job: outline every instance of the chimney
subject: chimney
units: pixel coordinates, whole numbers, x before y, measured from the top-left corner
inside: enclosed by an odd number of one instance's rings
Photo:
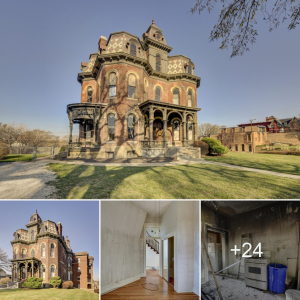
[[[98,43],[100,52],[103,52],[101,51],[106,50],[106,48],[107,38],[103,36],[101,36]]]
[[[269,122],[269,117],[266,117],[266,122]]]
[[[62,226],[60,222],[58,222],[58,232],[61,237],[63,236],[62,233]]]

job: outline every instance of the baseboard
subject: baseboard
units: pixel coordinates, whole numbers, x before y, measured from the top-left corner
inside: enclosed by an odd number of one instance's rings
[[[140,277],[146,277],[146,273],[140,273]]]
[[[140,279],[142,277],[139,275],[132,277],[125,280],[103,286],[101,286],[101,295],[105,294],[114,290],[121,287],[131,283]]]
[[[193,290],[193,292],[199,296],[200,296],[200,291],[199,287],[194,287]]]

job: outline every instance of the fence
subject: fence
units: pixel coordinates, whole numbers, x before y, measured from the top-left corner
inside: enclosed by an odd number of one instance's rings
[[[11,147],[0,147],[0,152],[3,151],[9,155],[33,155],[33,159],[39,156],[48,156],[52,157],[57,154],[58,154],[61,148],[60,146],[56,146],[38,147],[28,147],[15,146]]]

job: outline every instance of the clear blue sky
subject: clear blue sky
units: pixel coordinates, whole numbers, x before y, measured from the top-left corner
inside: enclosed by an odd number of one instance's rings
[[[209,43],[210,31],[217,20],[218,12],[190,15],[189,10],[197,0],[140,1],[135,0],[87,1],[70,0],[58,1],[9,0],[0,2],[0,30],[1,46],[0,64],[1,68],[0,81],[0,122],[8,123],[12,122],[25,124],[33,128],[39,128],[52,131],[58,135],[68,134],[68,121],[66,113],[66,104],[80,102],[80,85],[77,81],[77,74],[80,70],[80,62],[88,62],[89,54],[97,51],[98,38],[102,35],[108,37],[111,32],[124,30],[141,37],[151,23],[151,19],[155,17],[156,25],[163,30],[167,43],[174,48],[170,55],[181,54],[186,55],[194,61],[196,74],[202,78],[198,94],[198,107],[203,108],[199,115],[199,123],[208,122],[221,125],[233,126],[248,121],[251,117],[261,121],[267,116],[274,115],[280,118],[296,116],[300,111],[300,84],[299,80],[300,60],[300,27],[292,31],[287,31],[287,22],[269,34],[267,24],[259,18],[257,41],[244,56],[230,59],[230,51],[218,49],[220,42]]]
[[[36,209],[42,220],[50,220],[56,223],[61,222],[63,229],[63,236],[68,236],[73,253],[87,251],[90,255],[94,257],[94,280],[99,280],[99,201],[46,201],[0,201],[0,226],[1,230],[0,241],[0,246],[8,255],[12,260],[12,247],[10,243],[13,239],[13,233],[19,228],[27,229],[25,225],[29,223],[31,215],[34,214]]]

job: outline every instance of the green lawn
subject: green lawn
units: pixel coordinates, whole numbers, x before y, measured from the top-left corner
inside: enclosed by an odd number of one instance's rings
[[[106,198],[129,199],[300,199],[300,180],[289,179],[280,177],[239,170],[215,165],[199,165],[201,164],[182,166],[158,167],[106,167],[84,166],[59,163],[49,164],[48,167],[57,174],[57,179],[49,183],[57,188],[57,195],[59,198],[74,199],[102,199]]]
[[[10,162],[23,161],[27,162],[32,161],[33,155],[31,154],[10,154],[6,156],[0,161],[1,162]],[[43,157],[48,156],[51,154],[38,154],[37,157]]]
[[[19,299],[26,300],[37,300],[44,299],[51,300],[49,299],[58,300],[56,299],[63,300],[67,299],[74,300],[82,300],[89,299],[93,300],[95,299],[99,300],[99,294],[94,293],[92,292],[79,289],[41,289],[35,290],[13,289],[7,290],[0,290],[0,299],[14,299],[21,300]]]
[[[264,154],[254,153],[250,153],[230,152],[224,156],[206,157],[205,156],[205,160],[213,161],[231,164],[241,166],[260,169],[266,170],[297,175],[300,175],[300,156],[288,155]]]

